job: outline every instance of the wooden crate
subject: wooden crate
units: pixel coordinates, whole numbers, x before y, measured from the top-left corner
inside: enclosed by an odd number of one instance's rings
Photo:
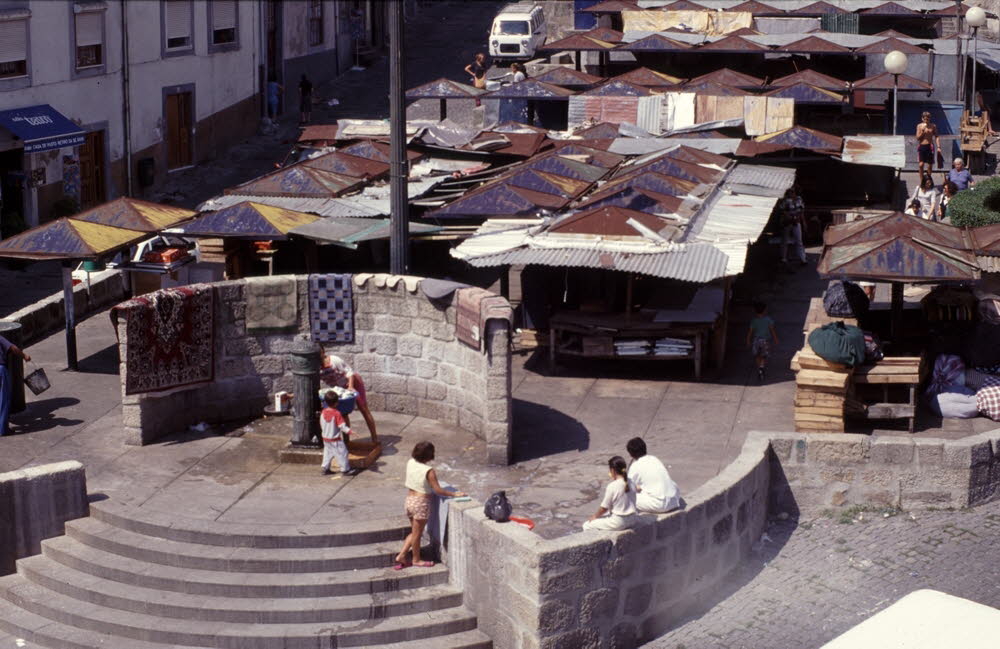
[[[349,458],[349,464],[352,469],[366,469],[373,465],[380,456],[382,451],[382,447],[381,443],[374,443],[370,441],[353,440],[349,440],[348,444]]]

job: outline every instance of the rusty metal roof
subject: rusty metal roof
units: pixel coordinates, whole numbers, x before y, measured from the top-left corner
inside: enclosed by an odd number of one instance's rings
[[[886,54],[892,51],[899,51],[905,54],[927,54],[927,50],[894,37],[890,37],[860,48],[856,50],[857,53],[870,54]]]
[[[856,164],[866,164],[901,169],[906,166],[906,144],[904,136],[845,136],[841,159],[845,162]]]
[[[689,49],[693,46],[687,43],[669,38],[659,34],[653,34],[629,43],[617,45],[617,50],[632,51],[659,52],[680,51]]]
[[[895,2],[888,2],[876,7],[862,9],[859,13],[865,15],[880,15],[903,16],[920,16],[920,12],[914,10]]]
[[[789,14],[808,16],[818,16],[826,14],[838,14],[849,13],[848,11],[821,0],[803,7],[788,11]]]
[[[350,177],[297,164],[277,171],[228,189],[224,193],[229,194],[275,196],[325,197],[334,198],[346,192],[361,188],[367,181],[361,178]]]
[[[913,38],[913,36],[898,31],[891,28],[875,34],[873,35],[875,36],[887,38],[895,38],[899,39],[904,38]]]
[[[562,39],[547,43],[537,49],[540,51],[564,51],[568,50],[577,51],[603,51],[610,50],[615,48],[616,44],[580,34],[575,34]]]
[[[624,10],[631,11],[640,10],[639,5],[628,0],[604,0],[604,1],[586,8],[578,10],[587,13],[619,13]]]
[[[176,229],[181,235],[200,237],[229,237],[262,240],[285,240],[289,231],[298,226],[314,222],[320,218],[313,214],[309,214],[249,201],[245,201],[213,212],[206,213]]]
[[[764,94],[768,96],[794,99],[796,104],[842,104],[847,101],[844,95],[833,92],[801,82],[782,87]]]
[[[809,36],[778,48],[776,50],[780,52],[803,53],[819,53],[823,54],[838,53],[851,53],[850,49],[816,36]]]
[[[557,150],[554,154],[539,156],[524,163],[525,168],[540,170],[571,178],[593,182],[603,177],[608,170],[595,165],[591,165],[561,156]]]
[[[154,232],[171,227],[196,216],[197,212],[174,206],[164,205],[127,197],[121,197],[78,213],[72,216],[74,220],[144,232]]]
[[[617,79],[614,79],[599,86],[580,93],[583,96],[622,97],[632,97],[649,96],[653,92],[648,88]]]
[[[894,76],[888,72],[883,73],[856,81],[852,83],[852,87],[856,90],[892,90],[894,87]],[[929,92],[933,90],[933,86],[923,81],[904,74],[898,75],[898,89],[901,91],[918,91]]]
[[[616,166],[624,160],[624,156],[609,152],[605,149],[599,149],[582,144],[580,140],[563,140],[554,142],[556,150],[560,156],[586,156],[586,163],[593,166],[597,166],[605,168],[611,168]]]
[[[713,42],[703,44],[698,47],[698,51],[740,52],[766,52],[770,49],[740,36],[727,36]]]
[[[591,75],[574,69],[570,67],[560,66],[533,77],[537,81],[543,82],[548,84],[567,87],[583,87],[592,86],[603,81],[602,77]]]
[[[620,43],[623,37],[623,32],[607,27],[596,27],[594,28],[582,33],[581,35],[591,37],[603,41],[611,43]]]
[[[619,125],[608,122],[602,122],[587,128],[575,131],[575,135],[586,138],[597,139],[619,138]]]
[[[748,0],[737,5],[727,8],[726,11],[733,12],[749,12],[757,16],[783,16],[786,12],[782,9],[777,8],[763,3],[756,0]]]
[[[427,213],[424,217],[429,219],[442,218],[477,218],[501,216],[522,216],[533,215],[542,210],[557,210],[562,208],[569,202],[566,198],[500,183],[493,183],[480,188],[473,190],[444,206]]]
[[[829,90],[847,91],[849,84],[847,81],[824,74],[811,69],[806,69],[795,73],[776,79],[769,84],[772,86],[787,86],[802,82],[806,83],[812,86]]]
[[[962,229],[946,224],[907,215],[899,212],[863,219],[828,227],[824,234],[824,245],[840,245],[860,243],[869,241],[891,239],[904,236],[913,237],[932,244],[953,248],[971,250],[973,245],[971,237]]]
[[[949,280],[972,280],[980,278],[980,270],[976,257],[971,251],[951,248],[934,244],[909,236],[899,236],[889,239],[880,239],[824,246],[818,266],[818,271],[822,277],[869,279],[877,281],[930,282]]]
[[[1000,256],[1000,224],[993,224],[995,225],[982,226],[970,229],[973,249],[980,255],[995,256]]]
[[[305,160],[297,163],[308,167],[336,173],[346,176],[373,180],[387,175],[389,171],[389,164],[345,153],[338,151]]]
[[[701,82],[684,84],[683,91],[688,92],[694,92],[700,95],[731,96],[748,96],[750,93],[744,90],[710,81],[705,81]]]
[[[657,88],[675,85],[684,81],[680,78],[676,77],[644,67],[640,67],[614,77],[612,80],[621,81],[640,86]]]
[[[820,150],[841,152],[843,143],[842,138],[816,130],[800,126],[794,126],[777,132],[758,136],[755,141],[767,144],[814,150]]]
[[[62,259],[71,260],[98,259],[115,253],[149,237],[149,232],[135,230],[68,218],[60,218],[0,241],[0,257],[40,260],[47,259]]]
[[[532,169],[523,169],[503,177],[501,182],[513,186],[553,195],[569,199],[577,196],[590,187],[591,183]]]
[[[297,142],[322,141],[333,141],[337,139],[337,132],[338,126],[335,124],[310,124],[305,127],[298,138]]]
[[[500,133],[493,131],[484,131],[462,148],[472,150],[482,150],[476,148],[477,143],[486,140],[499,136],[506,140],[507,144],[488,149],[493,153],[528,158],[550,146],[545,133],[532,132],[528,133]]]
[[[499,89],[488,93],[489,98],[513,98],[547,100],[564,100],[568,97],[574,95],[575,91],[555,85],[542,82],[535,79],[527,79],[523,81],[503,86]]]
[[[350,145],[339,148],[338,151],[344,153],[354,156],[385,163],[390,163],[390,146],[388,143],[378,142],[366,139]],[[407,149],[407,159],[411,161],[424,157],[421,152]]]
[[[650,171],[643,171],[632,175],[614,179],[601,186],[598,192],[594,194],[591,198],[602,197],[621,190],[622,187],[629,186],[656,192],[660,194],[682,197],[689,195],[700,184],[695,181],[670,176]]]
[[[635,186],[621,186],[612,191],[596,195],[588,198],[577,206],[580,209],[595,208],[605,206],[614,206],[643,212],[659,214],[675,214],[681,211],[684,200],[678,197]]]
[[[310,223],[298,226],[290,230],[289,234],[303,237],[324,243],[328,243],[356,250],[358,242],[391,238],[390,230],[391,220],[386,218],[366,218],[344,217],[342,218],[322,218]],[[432,233],[440,231],[441,227],[432,225],[410,222],[407,229],[411,235]]]
[[[704,11],[708,10],[708,7],[688,0],[677,0],[674,2],[661,7],[663,11]]]
[[[720,84],[737,88],[757,88],[763,85],[764,80],[753,76],[735,71],[728,68],[721,68],[694,78],[689,81],[689,84],[694,85],[703,82],[714,82]]]
[[[408,99],[420,99],[424,98],[432,99],[471,98],[482,94],[486,91],[466,84],[462,84],[446,78],[441,78],[436,80],[407,90],[404,96]]]
[[[548,233],[577,234],[585,234],[616,237],[630,236],[631,237],[640,236],[638,231],[627,222],[633,220],[660,234],[669,241],[678,231],[675,223],[647,213],[614,206],[603,206],[582,211],[558,219],[548,229]]]
[[[669,151],[647,163],[621,170],[615,177],[627,176],[638,171],[653,171],[666,175],[678,177],[700,183],[714,183],[721,179],[723,172],[672,157]]]

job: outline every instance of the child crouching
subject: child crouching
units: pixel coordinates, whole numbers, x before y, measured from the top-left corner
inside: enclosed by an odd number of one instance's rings
[[[330,468],[332,461],[335,457],[342,474],[349,474],[350,470],[347,443],[347,437],[351,432],[344,420],[343,416],[336,408],[339,399],[335,391],[331,390],[325,393],[324,397],[325,407],[322,411],[320,417],[321,435],[323,442],[324,450],[322,464],[322,474],[327,475],[331,473]]]

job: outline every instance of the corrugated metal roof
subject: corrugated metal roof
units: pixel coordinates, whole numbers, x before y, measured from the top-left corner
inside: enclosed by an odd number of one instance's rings
[[[675,85],[681,83],[682,79],[660,72],[655,71],[645,67],[640,67],[614,77],[614,80],[621,81],[640,86],[651,87],[656,88]]]
[[[575,91],[559,86],[543,82],[536,79],[526,79],[526,80],[504,86],[497,90],[489,93],[487,96],[494,99],[503,98],[542,99],[557,100],[564,100],[568,97],[574,95]]]
[[[619,79],[614,79],[599,86],[581,93],[581,96],[596,97],[634,97],[647,96],[652,93],[648,88],[630,83]]]
[[[843,142],[841,137],[800,126],[795,126],[778,132],[762,135],[756,138],[757,141],[769,144],[776,144],[804,149],[838,151],[842,150]]]
[[[619,13],[623,10],[637,10],[639,5],[629,0],[604,0],[603,2],[578,10],[587,13]]]
[[[757,52],[766,51],[768,48],[749,39],[756,37],[727,36],[718,40],[700,46],[699,51],[741,52]]]
[[[330,172],[309,168],[298,164],[268,174],[226,190],[226,193],[235,193],[255,195],[290,196],[306,196],[328,198],[336,197],[341,194],[361,187],[366,181],[361,178],[350,177]]]
[[[186,236],[228,237],[264,240],[283,240],[291,229],[318,220],[316,215],[245,201],[213,212],[206,213],[193,220],[170,230]]]
[[[899,169],[904,168],[906,159],[905,142],[905,136],[845,136],[842,160],[849,163],[882,166]]]
[[[749,164],[738,164],[732,168],[726,178],[726,184],[758,187],[783,192],[793,185],[796,173],[795,169],[791,168]]]
[[[885,5],[885,0],[828,0],[822,4],[833,6],[845,12],[853,12]],[[917,11],[930,12],[954,7],[954,3],[949,0],[900,0],[899,4]],[[726,10],[739,4],[743,0],[699,0],[699,4],[706,8],[716,10]],[[780,0],[781,7],[788,11],[797,11],[822,3],[811,0]],[[636,4],[642,9],[663,8],[670,4],[670,0],[636,0]]]
[[[391,219],[350,218],[322,218],[310,223],[293,228],[289,233],[322,242],[345,246],[354,249],[358,242],[390,238]],[[441,227],[437,226],[410,222],[408,226],[409,234],[425,234],[441,231]]]
[[[599,26],[584,32],[580,35],[591,37],[605,42],[616,43],[620,42],[623,35],[623,32],[607,27],[601,27]]]
[[[919,12],[895,2],[887,2],[876,7],[861,10],[859,13],[869,15],[881,15],[908,16],[919,15]]]
[[[61,218],[23,232],[0,241],[0,257],[31,259],[94,259],[111,254],[128,247],[150,236],[148,232],[133,230],[84,221],[77,221],[71,218]]]
[[[778,51],[785,52],[833,54],[842,53],[851,53],[848,48],[831,41],[814,36],[809,36],[778,48]]]
[[[446,78],[442,78],[407,90],[404,96],[408,99],[435,98],[439,99],[475,97],[484,93],[484,90],[466,84],[462,84]]]
[[[853,82],[852,85],[855,90],[892,90],[897,82],[893,77],[898,77],[898,90],[903,91],[911,91],[928,92],[933,90],[933,86],[923,81],[904,74],[897,75],[893,75],[888,72],[883,73]]]
[[[849,85],[847,81],[824,74],[811,69],[807,69],[776,79],[769,84],[772,86],[782,87],[804,82],[812,86],[830,90],[835,90],[843,92],[847,90]]]
[[[892,51],[899,51],[905,54],[926,54],[927,50],[895,37],[889,37],[875,43],[870,44],[856,50],[858,53],[871,54],[886,54]]]
[[[198,207],[199,211],[219,210],[249,200],[260,203],[302,212],[310,213],[325,217],[376,217],[386,215],[388,212],[375,208],[369,201],[357,201],[346,198],[338,198],[330,199],[289,197],[253,196],[230,194],[225,194],[204,202]]]
[[[564,66],[560,66],[537,75],[534,79],[541,82],[558,86],[573,87],[582,87],[594,85],[602,81],[602,77],[592,75]]]
[[[539,51],[606,51],[614,48],[615,44],[595,38],[579,34],[575,34],[556,41],[549,42],[538,48]]]
[[[702,82],[713,82],[724,85],[737,88],[756,88],[763,85],[764,80],[753,76],[732,70],[728,68],[721,68],[694,78],[689,81],[688,85],[694,86]]]
[[[788,98],[793,99],[798,104],[841,104],[846,102],[844,95],[843,95],[801,82],[779,88],[764,94],[767,96]]]
[[[688,49],[692,46],[681,38],[668,37],[658,33],[651,33],[645,32],[642,36],[629,38],[630,32],[626,32],[623,36],[622,44],[618,46],[618,50],[633,51],[657,52],[676,51]],[[686,34],[677,34],[678,37],[687,36]],[[702,42],[700,40],[693,42]]]
[[[734,155],[742,139],[736,138],[672,138],[668,139],[656,138],[616,138],[608,150],[611,152],[626,155],[640,155],[671,148],[675,145],[679,144],[696,148],[713,153],[725,155]]]

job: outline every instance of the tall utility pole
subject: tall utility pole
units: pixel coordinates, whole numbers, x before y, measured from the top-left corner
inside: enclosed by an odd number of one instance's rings
[[[406,126],[403,83],[404,74],[403,39],[403,0],[387,0],[388,22],[390,41],[389,65],[390,107],[390,197],[391,221],[390,250],[390,273],[395,274],[407,274],[409,265],[408,204],[406,141]]]

